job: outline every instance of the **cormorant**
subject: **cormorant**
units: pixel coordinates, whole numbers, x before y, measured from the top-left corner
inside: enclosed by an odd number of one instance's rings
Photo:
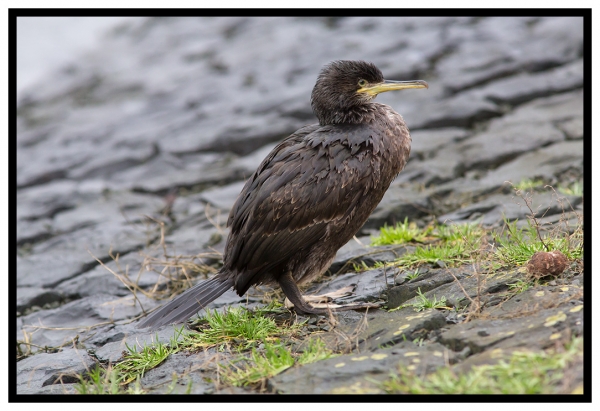
[[[326,314],[328,309],[315,308],[304,300],[297,286],[318,278],[330,265],[338,249],[347,243],[363,225],[382,198],[392,181],[404,167],[409,157],[411,138],[403,118],[390,107],[371,101],[381,92],[411,88],[428,88],[426,81],[385,81],[382,73],[374,64],[362,61],[334,61],[322,68],[312,92],[311,106],[320,123],[303,127],[285,139],[272,150],[245,184],[230,213],[227,224],[230,230],[223,257],[223,267],[215,276],[194,286],[150,315],[138,327],[157,327],[186,320],[232,287],[241,297],[254,284],[278,283],[287,297],[301,313]],[[357,308],[340,307],[331,311]]]

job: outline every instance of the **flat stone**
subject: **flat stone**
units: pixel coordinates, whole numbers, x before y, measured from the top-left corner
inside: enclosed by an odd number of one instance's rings
[[[65,345],[72,345],[75,338],[82,343],[93,334],[95,328],[134,317],[141,314],[141,308],[132,295],[124,297],[119,297],[103,294],[98,294],[73,301],[54,309],[40,311],[21,317],[22,323],[21,332],[29,334],[28,341],[38,346],[59,347]],[[150,306],[148,298],[138,293],[137,297],[145,306]]]
[[[371,268],[377,262],[390,262],[397,259],[405,253],[407,248],[403,245],[381,246],[362,246],[353,240],[338,251],[335,258],[328,270],[332,273],[339,274],[353,271],[354,264],[364,269],[363,264]]]
[[[42,307],[47,304],[61,301],[64,299],[65,295],[62,290],[55,290],[38,287],[17,287],[17,311],[22,312],[26,309],[35,306]]]
[[[51,219],[57,214],[62,211],[74,208],[81,199],[77,194],[77,183],[72,181],[64,180],[58,180],[51,183],[18,190],[17,197],[17,203],[20,205],[17,209],[17,226],[21,225],[19,220],[28,220]]]
[[[139,223],[144,220],[144,215],[149,215],[158,214],[165,205],[164,200],[155,196],[126,192],[111,192],[93,201],[80,204],[76,208],[62,212],[56,215],[53,222],[53,228],[60,232],[69,232],[81,227],[113,223],[125,225],[133,225],[133,223]]]
[[[362,228],[361,233],[368,229],[378,229],[386,224],[391,225],[404,221],[406,217],[411,221],[416,220],[426,215],[431,206],[429,200],[430,190],[420,190],[411,186],[403,186],[392,183],[379,204]]]
[[[381,268],[358,273],[349,273],[336,276],[335,278],[323,284],[314,284],[310,286],[305,294],[323,294],[335,291],[348,286],[355,285],[354,293],[350,296],[340,298],[336,300],[341,304],[359,302],[372,302],[381,300],[381,294],[386,291],[389,285],[393,284],[394,277],[397,273],[396,269],[392,268]]]
[[[510,125],[518,125],[534,123],[560,124],[561,122],[573,119],[583,119],[583,91],[580,89],[572,91],[544,97],[540,97],[519,106],[499,118],[490,121],[489,130],[501,130]]]
[[[452,148],[452,152],[446,152],[445,155],[455,156],[462,159],[454,173],[458,176],[469,170],[495,168],[511,160],[524,153],[564,140],[564,134],[551,125],[546,123],[539,124],[532,123],[528,124],[513,124],[500,128],[491,128],[460,143]]]
[[[63,281],[71,279],[89,270],[99,264],[93,256],[103,261],[111,261],[111,255],[119,254],[123,255],[135,250],[140,249],[147,243],[148,239],[156,238],[156,233],[149,236],[135,228],[116,225],[104,224],[55,237],[43,243],[34,246],[31,255],[24,256],[17,261],[17,286],[53,287]]]
[[[577,60],[573,62],[544,72],[529,74],[523,74],[493,82],[486,86],[478,92],[484,95],[488,99],[497,103],[503,103],[513,105],[517,105],[532,100],[541,96],[546,96],[576,89],[582,87],[583,83],[583,60]]]
[[[509,221],[520,220],[525,220],[531,213],[524,200],[514,195],[499,195],[492,195],[480,201],[451,213],[440,216],[437,220],[441,223],[451,221],[456,223],[476,220],[487,226],[497,226],[502,223],[505,219]],[[538,217],[543,217],[555,214],[561,214],[563,211],[563,205],[557,201],[556,197],[553,193],[547,192],[531,196],[531,207]],[[568,196],[564,196],[574,207],[582,201],[582,197]]]
[[[142,254],[133,252],[114,260],[107,261],[104,266],[99,265],[84,273],[72,279],[66,281],[60,285],[61,292],[69,296],[75,296],[78,298],[88,297],[100,293],[123,297],[131,295],[131,291],[122,281],[129,281],[133,284],[131,287],[149,288],[158,282],[162,277],[159,273],[152,271],[142,269],[142,264],[145,258]],[[123,276],[121,281],[116,275]]]
[[[95,362],[84,350],[78,349],[66,348],[57,353],[41,353],[27,358],[17,362],[17,394],[22,394],[39,393],[43,387],[50,386],[54,386],[53,393],[61,393],[63,387],[61,383],[67,384],[79,381],[76,375],[81,375],[94,366]],[[73,392],[67,388],[67,392]]]
[[[214,385],[205,381],[211,373],[204,373],[204,364],[209,362],[215,358],[215,353],[204,352],[196,353],[191,353],[179,352],[169,356],[160,368],[155,368],[147,371],[141,379],[141,384],[144,389],[150,390],[152,394],[182,394],[186,393],[193,394],[207,394],[214,392]],[[174,379],[173,373],[175,376],[175,382],[173,385]]]
[[[408,348],[389,348],[365,353],[344,355],[299,367],[293,367],[270,379],[269,384],[271,391],[283,394],[380,394],[384,393],[379,384],[389,377],[390,370],[395,370],[398,365],[410,366],[416,373],[423,373],[430,372],[444,365],[444,354],[447,350],[438,344],[433,344],[421,347],[416,346]],[[442,354],[437,357],[436,353]]]
[[[198,154],[194,156],[188,154],[185,161],[175,156],[165,155],[158,157],[148,162],[120,173],[114,180],[121,187],[130,188],[137,191],[161,194],[165,194],[176,188],[197,189],[218,184],[222,184],[242,179],[244,174],[228,164],[229,159],[222,157],[217,161],[214,155]]]
[[[467,129],[454,127],[447,128],[418,130],[416,130],[411,132],[412,141],[411,146],[411,158],[427,158],[443,149],[444,147],[462,140],[470,136],[472,134]]]
[[[181,341],[184,335],[178,331],[183,325],[178,325],[163,327],[158,330],[137,329],[133,323],[126,325],[117,325],[111,330],[114,336],[113,341],[107,342],[99,348],[94,347],[94,354],[100,361],[112,363],[123,360],[124,354],[129,352],[128,347],[140,351],[146,346],[156,345],[157,343],[170,344],[172,340]]]
[[[48,218],[43,218],[32,221],[22,220],[18,220],[16,227],[17,227],[17,246],[22,246],[28,244],[30,245],[37,242],[43,241],[53,236],[52,220]]]
[[[516,185],[524,179],[540,179],[543,181],[553,181],[558,177],[566,170],[574,168],[583,170],[583,146],[581,141],[561,141],[540,149],[521,155],[514,160],[504,164],[496,169],[490,171],[482,178],[477,182],[479,186],[485,187],[485,191],[490,191],[494,188],[497,188],[509,181]]]
[[[416,297],[418,292],[424,293],[436,289],[442,285],[454,282],[455,278],[460,280],[473,273],[464,268],[457,269],[451,268],[440,270],[429,270],[426,274],[422,274],[416,278],[404,284],[392,287],[387,293],[388,297],[387,308],[397,308],[407,301]],[[440,299],[441,297],[438,292],[437,298]],[[450,274],[450,270],[454,275]]]
[[[458,324],[451,329],[441,334],[439,342],[455,351],[459,351],[468,346],[474,354],[493,348],[497,349],[524,348],[541,350],[553,346],[555,342],[551,336],[556,334],[564,336],[573,334],[580,335],[582,329],[583,315],[583,310],[568,305],[550,309],[542,309],[525,317],[521,317],[496,320],[490,323],[485,320],[476,320],[466,323]],[[487,325],[489,332],[484,334],[480,332]]]
[[[484,98],[480,93],[470,92],[465,92],[447,99],[432,103],[428,107],[429,114],[425,123],[418,125],[422,128],[461,127],[471,127],[474,123],[491,119],[502,115],[502,111],[500,107],[494,103]]]

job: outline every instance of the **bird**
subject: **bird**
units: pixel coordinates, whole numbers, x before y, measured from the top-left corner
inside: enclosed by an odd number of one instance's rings
[[[429,88],[424,80],[398,81],[386,80],[375,64],[366,61],[338,60],[325,65],[320,72],[311,94],[311,107],[319,123],[304,126],[280,142],[266,157],[245,184],[230,212],[227,223],[230,228],[223,255],[223,266],[216,275],[197,284],[155,311],[139,324],[137,328],[156,327],[185,321],[231,288],[242,297],[252,285],[278,284],[299,313],[322,314],[350,309],[344,306],[333,309],[315,307],[305,301],[298,287],[315,280],[329,268],[338,250],[355,236],[378,204],[393,180],[405,166],[409,158],[411,139],[408,128],[402,117],[389,106],[372,101],[379,93],[395,90]]]

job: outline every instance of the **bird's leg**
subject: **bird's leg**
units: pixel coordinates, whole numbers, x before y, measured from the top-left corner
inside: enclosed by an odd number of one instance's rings
[[[285,295],[294,305],[297,311],[309,314],[326,314],[331,312],[367,308],[379,307],[379,304],[364,303],[366,304],[351,305],[334,307],[320,308],[314,307],[305,300],[300,291],[293,277],[291,272],[287,272],[279,277],[278,281]]]
[[[284,293],[289,300],[293,303],[297,310],[304,313],[313,314],[324,314],[328,312],[328,310],[313,307],[313,306],[306,302],[301,294],[299,289],[293,277],[291,272],[287,272],[280,276],[278,280],[281,287]]]

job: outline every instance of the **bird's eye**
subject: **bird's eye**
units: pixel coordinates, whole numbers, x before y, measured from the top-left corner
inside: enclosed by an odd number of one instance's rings
[[[358,81],[358,85],[361,87],[365,87],[368,83],[366,80],[362,79],[361,79]]]

